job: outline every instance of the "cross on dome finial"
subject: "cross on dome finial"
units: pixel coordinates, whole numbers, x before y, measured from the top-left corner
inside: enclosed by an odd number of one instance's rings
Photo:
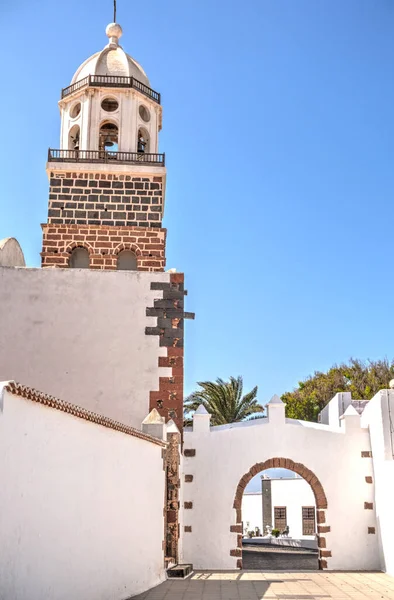
[[[119,38],[121,37],[123,32],[121,26],[114,22],[109,24],[108,24],[106,28],[106,34],[109,39],[109,41],[110,45],[114,45],[117,46]]]

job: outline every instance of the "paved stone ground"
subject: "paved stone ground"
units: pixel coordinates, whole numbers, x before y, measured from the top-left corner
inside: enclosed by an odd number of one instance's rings
[[[282,571],[297,570],[301,571],[318,570],[318,555],[317,551],[303,548],[272,546],[267,547],[262,545],[251,545],[243,544],[242,554],[243,564],[243,568],[247,570],[253,570],[264,571],[269,570]]]
[[[311,572],[267,572],[229,571],[225,572],[205,571],[195,573],[189,578],[185,580],[169,580],[147,592],[133,598],[140,600],[321,600],[394,600],[394,579],[383,573],[355,572],[329,572],[325,571]]]

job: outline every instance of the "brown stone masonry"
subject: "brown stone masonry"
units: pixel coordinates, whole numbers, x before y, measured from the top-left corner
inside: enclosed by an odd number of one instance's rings
[[[163,208],[163,177],[151,175],[136,177],[130,175],[101,173],[51,172],[50,177],[48,216],[48,223],[57,224],[68,224],[93,225],[154,227],[161,228]]]
[[[365,476],[365,479],[366,483],[371,484],[373,483],[373,479],[372,476]]]
[[[187,474],[186,473],[184,478],[185,482],[193,482],[193,477],[194,479],[193,475]]]
[[[368,534],[374,534],[376,533],[375,528],[376,527],[368,527]]]
[[[187,457],[195,457],[196,455],[196,450],[194,449],[185,449],[184,452],[184,456]]]
[[[179,450],[180,446],[180,434],[176,433],[172,433],[168,435],[168,446],[166,454],[166,509],[165,513],[166,529],[166,545],[165,558],[166,562],[178,562],[179,519],[179,500],[180,478],[179,472],[180,456]]]
[[[153,307],[147,307],[146,312],[147,316],[157,317],[157,325],[153,327],[146,327],[146,335],[152,335],[159,336],[159,343],[161,347],[167,348],[167,356],[159,357],[159,367],[171,368],[171,376],[159,377],[159,389],[150,392],[150,410],[156,408],[161,415],[174,421],[181,433],[183,429],[183,398],[184,332],[184,320],[189,314],[184,312],[184,275],[180,273],[171,273],[169,282],[151,282],[151,289],[162,292],[161,298],[154,300]]]
[[[98,225],[87,225],[43,224],[43,250],[41,254],[43,267],[55,267],[64,268],[68,267],[71,253],[74,248],[79,246],[87,249],[90,256],[90,268],[97,269],[113,270],[117,268],[117,255],[123,250],[131,250],[135,253],[137,260],[137,267],[139,271],[164,271],[165,263],[165,252],[166,230],[158,228],[152,229],[137,227]]]

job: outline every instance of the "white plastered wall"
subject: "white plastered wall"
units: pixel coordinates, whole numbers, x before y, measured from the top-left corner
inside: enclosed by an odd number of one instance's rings
[[[149,133],[149,153],[159,153],[158,137],[161,107],[146,96],[133,89],[99,88],[90,88],[60,101],[61,117],[60,149],[69,149],[69,131],[75,124],[80,126],[80,150],[99,150],[99,131],[102,121],[109,121],[118,125],[119,131],[119,151],[126,152],[137,152],[137,136],[139,127],[143,127]],[[112,98],[117,100],[119,104],[118,109],[110,113],[102,109],[101,104],[105,98]],[[139,107],[142,103],[149,112],[150,118],[146,123],[139,114]],[[76,103],[81,103],[81,111],[76,118],[71,118],[71,112]]]
[[[244,530],[247,529],[247,531],[255,531],[256,527],[260,530],[260,536],[266,532],[262,532],[262,496],[261,492],[251,492],[249,493],[245,492],[243,496],[242,503],[242,510],[243,526]]]
[[[361,428],[359,416],[344,417],[343,428],[332,430],[329,426],[286,419],[282,414],[274,413],[271,418],[204,430],[200,426],[196,432],[186,430],[184,434],[185,449],[195,449],[197,455],[184,458],[184,473],[195,475],[193,482],[184,486],[184,501],[193,501],[193,509],[184,511],[184,524],[192,526],[192,533],[184,535],[183,546],[184,560],[193,563],[195,568],[226,569],[236,569],[237,558],[230,555],[230,550],[237,548],[237,533],[230,533],[230,526],[236,524],[236,512],[233,506],[237,485],[254,464],[276,457],[287,458],[302,464],[314,473],[323,486],[328,502],[328,507],[325,511],[326,522],[331,528],[330,532],[324,534],[327,549],[333,556],[327,558],[328,569],[352,570],[379,569],[381,565],[377,550],[377,535],[368,535],[368,527],[376,524],[374,510],[365,510],[363,502],[373,500],[373,485],[366,486],[365,479],[367,465],[360,452],[370,450],[369,431]]]
[[[288,478],[271,479],[271,492],[272,508],[271,521],[273,528],[275,523],[274,516],[274,511],[275,507],[286,507],[287,524],[289,527],[289,537],[299,539],[303,537],[302,518],[302,507],[315,507],[315,499],[311,486],[301,477]],[[262,492],[248,493],[245,492],[242,500],[242,515],[244,528],[249,521],[248,530],[254,530],[257,526],[263,535],[267,532],[262,532]]]
[[[163,518],[165,483],[161,446],[84,420],[23,398],[4,392],[3,405],[0,411],[0,527],[1,550],[0,571],[0,598],[7,600],[94,600],[125,599],[160,583],[165,577],[162,543],[164,535]]]
[[[149,411],[149,392],[159,390],[159,377],[171,376],[171,369],[158,367],[158,357],[166,355],[166,348],[159,348],[159,336],[145,334],[145,326],[157,326],[156,317],[146,317],[146,307],[153,307],[154,300],[162,298],[163,292],[150,290],[150,282],[169,282],[169,273],[144,273],[133,271],[96,271],[85,269],[13,269],[0,267],[0,380],[14,380],[52,395],[138,428]]]
[[[394,490],[394,390],[382,390],[367,404],[362,416],[362,423],[369,428],[371,440],[372,458],[368,461],[373,463],[373,474],[375,494],[374,499],[376,508],[377,531],[382,569],[394,577],[394,527],[393,514]]]

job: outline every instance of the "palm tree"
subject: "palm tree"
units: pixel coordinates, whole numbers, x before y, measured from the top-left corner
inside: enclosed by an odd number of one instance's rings
[[[223,381],[220,377],[214,382],[198,382],[199,389],[190,394],[185,400],[184,413],[185,425],[191,425],[191,417],[190,413],[194,412],[201,403],[211,415],[211,425],[219,425],[247,420],[257,413],[261,413],[263,408],[256,399],[258,387],[254,387],[251,391],[243,396],[243,378],[240,376],[236,378],[230,377],[229,381]]]

